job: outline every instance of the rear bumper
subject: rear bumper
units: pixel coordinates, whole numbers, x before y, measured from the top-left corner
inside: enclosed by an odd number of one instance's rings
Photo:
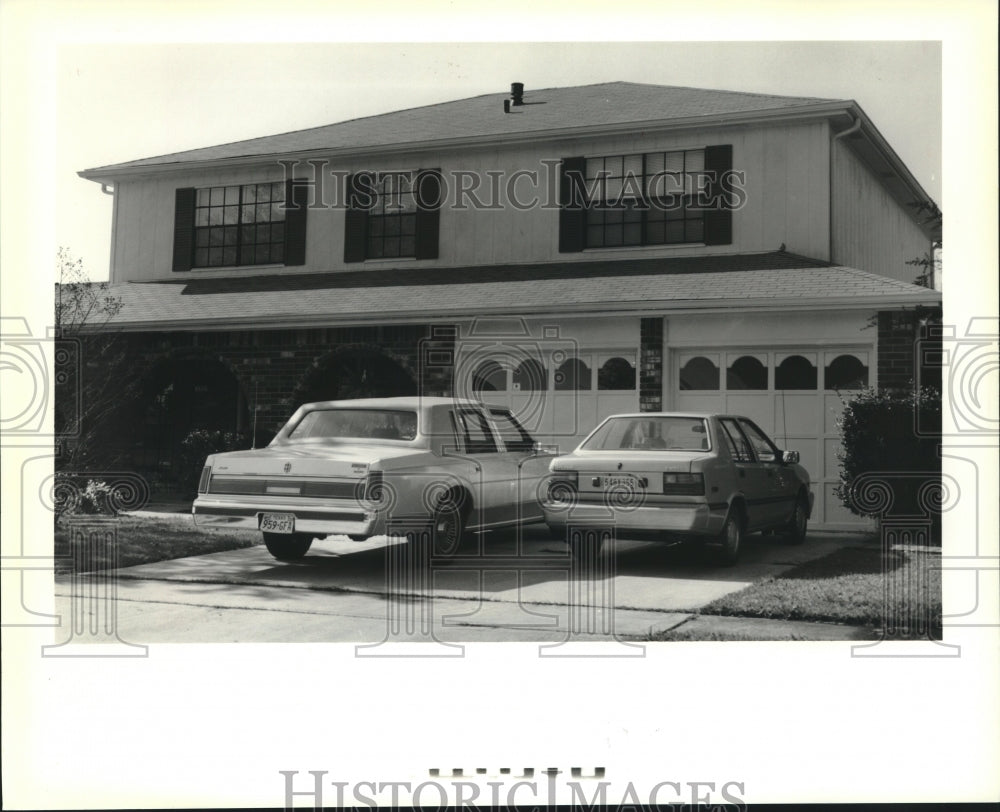
[[[229,528],[259,530],[260,515],[264,513],[276,513],[291,514],[295,515],[295,532],[320,535],[347,535],[367,537],[380,534],[384,529],[383,517],[378,511],[368,510],[354,502],[346,502],[342,505],[316,504],[306,504],[284,500],[279,503],[216,498],[209,495],[200,495],[193,504],[192,511],[195,524],[202,527]]]
[[[710,505],[706,503],[683,504],[679,503],[616,509],[600,504],[577,503],[571,507],[562,503],[545,503],[543,507],[547,524],[554,530],[561,531],[567,526],[614,527],[618,530],[648,533],[660,532],[670,534],[708,537],[717,535],[723,528],[728,511],[728,504]]]

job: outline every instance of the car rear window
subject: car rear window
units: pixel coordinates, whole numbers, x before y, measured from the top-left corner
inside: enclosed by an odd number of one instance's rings
[[[377,439],[411,441],[417,436],[417,414],[413,411],[362,409],[319,409],[308,412],[288,435],[291,440],[324,439]]]
[[[612,418],[606,421],[581,447],[588,450],[667,450],[698,451],[710,449],[706,422],[703,418],[666,416],[656,417],[637,416]]]

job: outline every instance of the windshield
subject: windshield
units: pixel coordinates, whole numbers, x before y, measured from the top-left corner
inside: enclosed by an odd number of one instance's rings
[[[703,418],[685,417],[652,417],[638,416],[610,418],[581,447],[588,450],[667,450],[698,451],[710,449],[706,422]]]
[[[324,439],[380,439],[410,441],[417,436],[417,414],[413,411],[370,409],[321,409],[308,412],[289,434],[291,440]]]

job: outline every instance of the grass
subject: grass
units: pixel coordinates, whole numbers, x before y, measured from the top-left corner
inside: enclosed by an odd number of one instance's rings
[[[881,548],[846,547],[819,559],[802,564],[782,575],[769,578],[712,602],[701,609],[701,614],[832,622],[869,626],[897,633],[903,627],[913,628],[922,623],[927,625],[940,636],[941,616],[941,579],[939,558],[935,553],[894,551],[884,557]]]
[[[180,514],[175,517],[125,515],[98,523],[85,522],[85,517],[78,517],[75,523],[62,521],[55,528],[54,562],[56,575],[102,570],[112,566],[124,567],[189,556],[249,547],[260,542],[260,533],[247,530],[222,530],[199,528],[195,526],[190,515]],[[90,544],[82,544],[83,532],[87,533]],[[113,540],[113,545],[101,542]],[[116,552],[117,561],[111,561]]]

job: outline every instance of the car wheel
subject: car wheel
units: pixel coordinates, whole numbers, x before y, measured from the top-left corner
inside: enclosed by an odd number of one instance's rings
[[[724,526],[718,537],[717,542],[719,546],[715,557],[718,564],[725,565],[733,565],[738,559],[744,532],[742,522],[738,513],[731,510],[727,516]]]
[[[465,531],[463,514],[460,506],[452,502],[439,505],[433,517],[432,540],[433,556],[451,556],[457,553],[461,545]]]
[[[274,558],[284,561],[298,560],[305,556],[310,547],[313,540],[310,536],[302,534],[294,534],[290,535],[264,532],[263,536],[265,545],[269,552]]]
[[[808,516],[808,508],[805,500],[800,497],[796,500],[796,505],[791,518],[785,530],[785,538],[788,543],[795,545],[802,544],[805,540],[807,530]]]
[[[348,534],[348,538],[352,541],[359,542],[367,540],[367,536],[360,535]]]

